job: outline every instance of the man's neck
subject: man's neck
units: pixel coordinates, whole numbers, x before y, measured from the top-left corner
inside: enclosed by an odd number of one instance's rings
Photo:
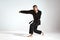
[[[35,12],[38,13],[38,10]]]
[[[38,10],[34,10],[35,13],[38,13]]]

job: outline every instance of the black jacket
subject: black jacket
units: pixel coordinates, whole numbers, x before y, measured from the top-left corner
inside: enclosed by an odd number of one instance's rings
[[[41,11],[38,10],[38,13],[35,13],[34,10],[27,10],[29,11],[25,10],[21,10],[23,11],[19,11],[19,13],[31,14],[33,15],[34,21],[33,23],[41,24],[40,17],[41,19],[41,13],[42,15]]]

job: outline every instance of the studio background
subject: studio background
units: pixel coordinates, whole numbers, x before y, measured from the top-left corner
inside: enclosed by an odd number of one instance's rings
[[[33,21],[33,18],[31,14],[27,14],[19,13],[20,10],[29,10],[33,8],[31,7],[35,4],[38,5],[39,10],[43,11],[42,12],[41,21],[41,25],[39,25],[38,30],[43,30],[41,31],[48,33],[46,32],[51,32],[49,33],[54,32],[60,32],[60,0],[0,0],[0,31],[15,31],[16,32],[17,31],[22,32],[20,31],[28,33],[29,31],[29,25],[30,27],[29,23],[32,19]]]

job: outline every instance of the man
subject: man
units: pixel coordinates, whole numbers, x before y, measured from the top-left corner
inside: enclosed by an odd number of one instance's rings
[[[29,34],[31,34],[27,37],[31,37],[33,34],[33,32],[40,34],[44,35],[43,34],[43,32],[38,30],[37,29],[38,25],[42,24],[41,23],[41,19],[40,21],[41,15],[42,14],[40,10],[39,11],[37,5],[33,5],[33,10],[25,10],[19,11],[19,13],[32,14],[33,16],[33,20],[34,18],[33,23],[31,23],[33,21],[29,22],[32,24],[30,24]]]

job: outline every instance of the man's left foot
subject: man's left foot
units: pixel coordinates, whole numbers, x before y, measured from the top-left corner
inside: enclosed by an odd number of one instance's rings
[[[32,37],[32,34],[31,34],[26,37]]]

